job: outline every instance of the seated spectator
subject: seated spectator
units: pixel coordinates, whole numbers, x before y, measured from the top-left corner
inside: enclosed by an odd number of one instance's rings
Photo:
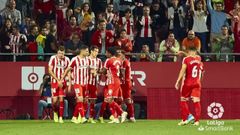
[[[41,85],[40,86],[39,92],[40,94],[40,99],[38,103],[38,118],[40,119],[44,118],[42,117],[44,108],[50,107],[51,108],[52,101],[51,96],[52,96],[51,91],[50,76],[49,74],[45,74],[43,77],[43,81]],[[67,118],[68,116],[68,102],[65,98],[64,100],[64,117]]]
[[[13,25],[17,25],[17,26],[21,24],[22,22],[21,13],[20,11],[16,9],[16,4],[15,0],[10,0],[12,1],[9,1],[7,8],[4,9],[1,13],[1,15],[3,18],[4,19],[8,18],[9,19],[12,21]]]
[[[176,62],[177,60],[177,56],[175,56],[178,52],[180,48],[179,42],[176,40],[173,33],[169,33],[168,37],[167,39],[162,41],[160,44],[159,50],[160,54],[158,60],[156,61],[161,62]]]
[[[30,30],[30,34],[27,36],[28,42],[28,46],[27,44],[28,48],[28,52],[31,53],[37,53],[37,45],[36,38],[38,37],[39,33],[39,28],[36,24],[35,26],[31,26]],[[31,55],[33,56],[29,56],[31,62],[32,61],[37,61],[37,56],[35,55]]]
[[[69,40],[65,43],[66,53],[70,53],[74,55],[78,55],[79,53],[79,49],[82,44],[83,46],[83,43],[80,39],[79,35],[77,33],[73,33],[72,37],[73,38]]]
[[[138,56],[137,61],[144,62],[154,62],[156,59],[155,53],[154,52],[150,52],[149,46],[145,44],[145,45],[142,46],[141,54]]]
[[[182,50],[185,51],[189,48],[187,47],[194,46],[197,48],[198,52],[200,52],[201,46],[201,42],[199,38],[195,36],[195,34],[193,30],[191,30],[188,32],[188,36],[185,38],[184,39],[182,42]]]
[[[233,60],[233,56],[227,55],[221,55],[221,53],[231,53],[233,52],[234,40],[233,35],[231,35],[229,34],[229,30],[227,26],[225,25],[223,25],[222,28],[222,34],[219,36],[214,38],[213,41],[212,52],[214,53],[218,53],[220,54],[216,55],[216,60],[219,61],[223,61],[228,62]]]
[[[127,37],[127,33],[125,29],[122,29],[120,33],[120,38],[116,40],[116,41],[115,45],[118,46],[123,50],[124,50],[125,53],[130,53],[132,51],[133,47],[131,40]]]

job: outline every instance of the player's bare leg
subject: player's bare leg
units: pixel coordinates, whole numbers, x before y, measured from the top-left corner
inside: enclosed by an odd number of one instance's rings
[[[88,122],[93,124],[96,123],[93,118],[94,118],[94,112],[95,114],[94,109],[95,103],[95,99],[89,99],[90,103],[90,110],[89,121]]]
[[[65,97],[61,96],[59,98],[59,123],[64,123],[63,120],[64,106],[64,98]]]
[[[201,113],[201,109],[200,98],[198,97],[192,97],[192,100],[194,104],[195,114],[195,120],[193,125],[198,126],[199,125],[199,121]]]
[[[187,125],[188,124],[187,119],[187,118],[189,114],[189,110],[187,100],[188,102],[188,98],[181,97],[180,101],[181,113],[182,121],[177,124],[180,126]]]
[[[58,111],[57,107],[58,101],[58,97],[52,97],[52,102],[53,114],[53,118],[54,122],[58,122],[59,121],[58,118]]]
[[[130,118],[130,122],[136,122],[134,115],[134,110],[133,101],[130,97],[129,99],[125,99],[125,102],[127,106],[128,114]]]

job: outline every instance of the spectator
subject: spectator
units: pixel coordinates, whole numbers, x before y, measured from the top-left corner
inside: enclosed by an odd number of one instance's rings
[[[141,54],[139,55],[138,60],[138,61],[143,62],[154,62],[156,59],[155,53],[154,52],[150,52],[149,46],[145,44],[145,45],[142,46]]]
[[[195,36],[195,34],[193,30],[191,30],[188,32],[188,36],[185,38],[184,39],[182,43],[182,50],[184,51],[188,50],[189,47],[194,46],[197,48],[198,52],[200,52],[201,46],[201,42],[199,38]]]
[[[50,76],[49,74],[45,74],[43,77],[43,82],[41,83],[39,91],[40,95],[40,99],[38,103],[38,117],[39,119],[43,119],[42,115],[43,113],[44,108],[51,107],[51,95],[52,97],[51,91]],[[68,116],[68,102],[65,98],[64,103],[64,117],[67,118]]]
[[[133,10],[133,14],[136,19],[137,20],[141,19],[142,15],[143,15],[144,1],[142,0],[134,0],[134,6],[135,8]]]
[[[172,7],[169,7],[168,10],[169,27],[169,28],[172,32],[173,31],[174,34],[176,39],[178,40],[182,40],[186,34],[185,23],[185,18],[186,14],[184,10],[183,6],[180,6],[179,1],[180,0],[172,0],[172,5],[173,3]]]
[[[214,38],[220,36],[221,36],[221,27],[224,25],[228,25],[227,20],[227,15],[224,11],[223,13],[223,3],[219,2],[218,2],[214,5],[216,5],[216,10],[213,9],[211,2],[211,0],[207,0],[207,4],[208,10],[211,16],[211,29],[210,38],[211,46],[212,48],[213,40]]]
[[[134,28],[135,22],[131,12],[131,9],[126,9],[125,14],[125,16],[120,18],[119,21],[118,26],[116,26],[120,29],[119,30],[125,29],[126,31],[126,33],[129,39],[132,41],[134,40]]]
[[[70,17],[70,21],[69,25],[68,25],[65,27],[64,28],[61,36],[61,40],[63,40],[65,42],[69,40],[70,38],[71,40],[72,33],[78,33],[81,40],[82,36],[82,33],[80,28],[77,24],[77,20],[76,16],[72,16]]]
[[[95,15],[92,11],[90,7],[89,3],[84,3],[82,6],[80,13],[78,15],[78,21],[80,25],[80,27],[82,31],[83,36],[82,37],[83,42],[89,46],[90,46],[90,44],[92,33],[93,30],[95,25],[94,26],[95,22]]]
[[[171,32],[170,32],[167,39],[162,41],[160,44],[159,49],[160,54],[158,60],[156,61],[161,62],[175,62],[177,61],[177,57],[176,55],[178,52],[180,48],[179,42],[175,39],[174,34]]]
[[[37,21],[41,28],[44,24],[44,21],[47,20],[54,20],[55,18],[54,9],[55,11],[55,5],[54,0],[35,0],[34,3],[34,9],[36,13]]]
[[[66,53],[70,53],[74,55],[74,56],[79,54],[79,49],[82,44],[83,46],[83,42],[81,42],[79,35],[77,33],[73,33],[72,39],[69,40],[65,43]]]
[[[92,4],[92,8],[94,13],[97,14],[105,12],[105,11],[107,4],[107,0],[93,0]]]
[[[154,52],[155,48],[154,50],[154,33],[152,27],[152,18],[150,16],[150,8],[148,6],[144,6],[143,11],[143,15],[137,22],[137,31],[138,33],[135,44],[135,48],[134,51],[136,52],[140,52],[142,47],[144,44],[148,44],[150,49],[150,50]]]
[[[30,30],[29,32],[30,26],[30,21],[31,19],[30,18],[26,16],[24,19],[24,22],[21,24],[20,29],[20,33],[22,33],[28,36],[30,33],[29,34]]]
[[[201,52],[207,53],[208,51],[207,36],[208,36],[207,19],[208,13],[206,8],[206,4],[205,0],[200,0],[196,1],[196,5],[197,9],[195,11],[195,6],[193,0],[191,0],[191,9],[193,17],[193,22],[194,20],[193,27],[193,31],[194,31],[196,35],[201,41],[202,46],[201,48]]]
[[[0,0],[0,4],[1,2],[0,7],[0,13],[6,8],[8,0]]]
[[[55,25],[54,23],[50,25],[50,31],[48,35],[47,33],[45,44],[44,53],[56,53],[57,51],[58,46],[57,45],[57,37],[56,39],[57,35],[56,37],[57,32],[57,28],[56,23]],[[48,61],[49,61],[49,60],[51,56],[52,55],[47,55],[46,57],[45,55],[45,60]]]
[[[127,31],[124,29],[122,29],[120,33],[120,38],[116,40],[116,41],[115,45],[120,47],[125,53],[130,53],[132,51],[133,47],[131,40],[129,39],[127,35]]]
[[[133,7],[135,3],[134,4],[134,0],[114,0],[113,4],[114,8],[115,13],[116,12],[119,12],[119,16],[122,17],[125,15],[125,11],[128,9],[131,9],[132,5]]]
[[[21,24],[22,22],[21,16],[21,12],[20,11],[16,9],[16,2],[13,0],[11,1],[10,1],[7,7],[7,8],[4,9],[1,13],[1,15],[3,18],[4,19],[8,18],[12,21],[13,25],[17,25],[17,26]]]
[[[41,32],[36,39],[37,45],[37,51],[39,54],[43,54],[44,52],[45,45],[46,41],[46,37],[48,33],[48,29],[45,27],[44,26],[41,30]],[[38,60],[44,61],[42,60],[44,60],[44,56],[40,55],[38,56]]]
[[[152,3],[152,6],[150,14],[152,18],[153,22],[152,24],[154,29],[155,29],[156,33],[155,32],[156,37],[156,41],[159,42],[167,38],[167,35],[163,33],[168,33],[168,24],[167,11],[163,4],[158,2],[159,1],[156,1]]]
[[[28,48],[28,52],[31,53],[37,53],[37,48],[38,48],[36,40],[37,36],[38,38],[39,32],[39,28],[36,24],[35,26],[31,26],[30,30],[30,34],[27,36],[28,42],[28,46],[27,44]],[[37,61],[37,56],[35,55],[33,55],[29,57],[31,61]]]
[[[12,23],[10,19],[6,19],[3,26],[2,27],[0,31],[0,35],[1,39],[0,37],[1,52],[4,53],[11,53],[11,50],[10,50],[8,45],[10,40],[10,39],[9,35],[10,36],[12,32]],[[5,61],[9,61],[13,58],[10,56],[2,56],[2,60]]]
[[[71,16],[73,15],[73,9],[69,8],[66,10],[66,16],[63,20],[63,23],[58,24],[57,27],[57,35],[58,41],[61,34],[62,33],[64,28],[69,25]]]
[[[221,55],[221,53],[232,53],[234,44],[234,39],[232,35],[229,35],[229,31],[228,26],[224,25],[223,25],[221,29],[222,29],[222,32],[220,36],[214,38],[213,41],[212,52],[214,53],[218,53],[220,54],[216,55],[216,60],[219,61],[223,61],[228,62],[233,60],[233,57],[228,55]]]
[[[115,29],[117,25],[118,20],[119,18],[118,19],[118,14],[114,13],[113,8],[113,4],[111,3],[110,2],[107,6],[105,13],[107,15],[105,15],[107,23],[107,27],[105,27],[109,30],[115,30]]]
[[[98,46],[101,54],[105,54],[106,53],[106,49],[109,49],[107,48],[113,46],[114,40],[113,32],[108,30],[106,30],[106,21],[104,20],[100,20],[98,26],[98,30],[93,33],[92,40],[92,45],[94,45]]]
[[[31,11],[33,4],[32,6],[32,1],[30,0],[15,0],[16,2],[16,9],[20,11],[22,15],[22,18],[24,18],[28,16],[32,16],[32,11]]]
[[[83,4],[84,3],[90,3],[90,0],[75,0],[74,5],[74,9],[78,9],[80,12],[81,7]]]

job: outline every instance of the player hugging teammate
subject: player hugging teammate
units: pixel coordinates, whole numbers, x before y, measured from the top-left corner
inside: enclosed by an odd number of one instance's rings
[[[93,118],[95,113],[94,110],[95,102],[97,98],[97,93],[101,76],[105,76],[106,80],[106,84],[104,88],[104,100],[101,107],[99,117],[100,122],[104,124],[103,115],[108,104],[111,113],[110,122],[108,123],[123,123],[126,119],[128,114],[131,122],[135,122],[133,105],[133,101],[131,98],[131,90],[132,86],[131,75],[130,76],[131,71],[130,62],[125,58],[123,53],[119,50],[113,47],[109,48],[106,52],[108,58],[104,64],[104,67],[102,67],[102,62],[97,56],[99,52],[99,48],[96,46],[90,47],[90,56],[89,53],[89,49],[86,45],[82,45],[79,50],[79,55],[75,56],[71,61],[64,55],[64,47],[60,46],[57,55],[52,56],[49,62],[49,72],[52,77],[52,85],[54,116],[54,121],[56,122],[63,123],[62,117],[63,113],[63,99],[65,95],[65,89],[67,88],[66,77],[67,76],[69,82],[68,89],[70,92],[71,88],[71,77],[73,80],[73,87],[75,94],[75,98],[76,102],[72,119],[71,121],[76,124],[80,123],[84,123],[88,121],[90,123],[96,123]],[[128,113],[124,111],[122,110],[120,101],[125,101],[127,107]],[[86,114],[89,107],[89,117],[87,121]],[[59,109],[56,108],[59,103]]]

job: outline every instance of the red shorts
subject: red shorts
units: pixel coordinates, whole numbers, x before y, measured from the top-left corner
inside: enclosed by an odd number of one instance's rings
[[[181,91],[181,96],[186,98],[193,97],[199,97],[200,99],[201,91],[201,85],[200,84],[196,84],[194,85],[183,85]]]
[[[65,94],[64,90],[67,86],[65,81],[63,84],[63,87],[61,88],[59,88],[58,83],[51,83],[51,87],[52,97],[57,97],[61,96],[61,97],[65,96]]]
[[[90,99],[96,99],[97,97],[97,92],[98,90],[96,85],[88,85],[89,96],[88,94],[89,98]]]
[[[124,83],[126,84],[121,84],[121,87],[124,100],[125,99],[131,99],[131,93],[132,87],[131,83]]]
[[[104,92],[104,98],[115,98],[122,97],[122,92],[121,88],[120,81],[119,79],[115,79],[114,81],[115,83],[114,84],[110,84],[106,86],[105,85]]]
[[[87,86],[87,85],[74,84],[75,96],[78,97],[83,97],[84,98],[88,97],[89,91],[88,93]]]

